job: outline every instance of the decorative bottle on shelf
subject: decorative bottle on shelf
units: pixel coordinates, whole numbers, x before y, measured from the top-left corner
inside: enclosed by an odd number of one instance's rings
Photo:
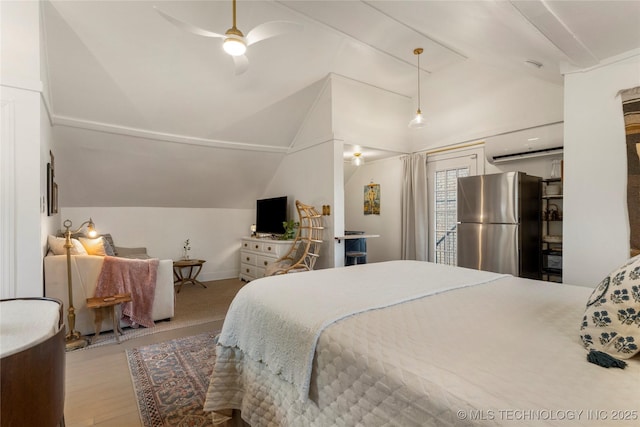
[[[561,160],[557,159],[551,161],[551,178],[560,178],[562,177],[561,166]]]

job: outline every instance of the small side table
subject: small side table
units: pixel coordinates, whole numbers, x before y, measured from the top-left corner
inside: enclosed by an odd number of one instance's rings
[[[175,276],[174,284],[177,288],[176,293],[180,292],[182,285],[188,283],[197,284],[205,288],[207,288],[205,284],[196,279],[199,275],[203,265],[207,261],[203,260],[180,260],[173,262],[174,278]],[[183,269],[185,269],[188,268],[188,275],[183,275]]]
[[[118,294],[110,296],[102,297],[86,298],[87,308],[94,309],[95,334],[94,339],[98,337],[100,333],[100,328],[103,318],[103,308],[106,308],[110,313],[112,320],[114,333],[117,343],[121,343],[119,338],[123,332],[120,326],[120,309],[119,311],[120,304],[132,301],[130,292],[125,294]]]

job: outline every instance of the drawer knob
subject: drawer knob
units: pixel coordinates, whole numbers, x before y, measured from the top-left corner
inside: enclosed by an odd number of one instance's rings
[[[266,261],[264,261],[264,265],[267,266],[268,264],[268,262]]]
[[[246,243],[245,242],[244,247],[247,247],[249,245]]]
[[[249,261],[250,259],[250,257],[246,257],[246,260]]]
[[[248,269],[246,269],[246,271],[248,274],[250,270]]]
[[[256,245],[255,248],[258,249],[259,247],[260,246]]]
[[[270,247],[268,247],[267,250],[270,251],[273,249]]]

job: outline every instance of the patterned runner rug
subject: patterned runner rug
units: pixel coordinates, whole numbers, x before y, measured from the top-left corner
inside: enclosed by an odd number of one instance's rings
[[[176,426],[191,426],[196,427],[212,425],[210,414],[203,412],[202,408],[215,360],[215,337],[220,332],[214,332],[176,339],[166,342],[133,349],[126,352],[142,423],[145,427]]]

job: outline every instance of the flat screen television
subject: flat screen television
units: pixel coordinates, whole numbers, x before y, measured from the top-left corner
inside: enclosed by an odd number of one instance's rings
[[[264,199],[257,200],[256,211],[256,233],[284,234],[283,222],[287,221],[287,196]]]

